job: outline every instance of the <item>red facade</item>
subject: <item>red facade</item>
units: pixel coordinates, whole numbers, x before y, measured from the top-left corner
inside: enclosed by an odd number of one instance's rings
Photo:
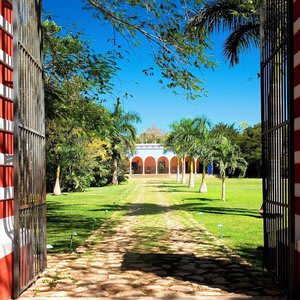
[[[12,95],[13,76],[12,59],[13,55],[12,24],[13,21],[12,6],[10,2],[5,0],[0,0],[0,237],[0,299],[4,300],[11,298],[12,292],[12,265],[13,261],[12,246],[13,224],[13,166],[13,106]]]

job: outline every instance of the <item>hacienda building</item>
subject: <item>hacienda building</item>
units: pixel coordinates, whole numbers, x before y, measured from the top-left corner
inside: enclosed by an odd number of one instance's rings
[[[187,156],[184,159],[184,166],[183,164],[183,160],[177,157],[173,151],[167,150],[164,149],[163,145],[159,144],[152,144],[136,144],[136,150],[134,154],[129,159],[129,175],[136,174],[146,175],[155,174],[155,175],[162,174],[173,174],[182,173],[184,167],[186,173],[190,173],[191,160],[195,161],[194,162],[194,170],[191,170],[196,174],[202,173],[203,167],[200,158]],[[213,174],[213,168],[211,164],[207,168],[206,172],[209,174]]]

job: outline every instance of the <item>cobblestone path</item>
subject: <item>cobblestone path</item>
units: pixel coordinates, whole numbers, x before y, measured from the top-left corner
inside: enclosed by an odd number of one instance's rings
[[[170,204],[172,193],[163,193],[160,182],[150,179],[144,179],[139,182],[136,191],[129,194],[126,200],[129,208],[122,217],[111,221],[116,226],[99,229],[81,246],[73,253],[66,255],[49,255],[48,268],[31,288],[23,294],[21,299],[48,299],[52,297],[59,299],[76,297],[97,298],[113,298],[184,299],[195,298],[204,299],[242,299],[250,297],[257,299],[284,299],[272,280],[266,274],[255,269],[249,264],[224,246],[222,242],[212,236],[187,213],[170,210]]]

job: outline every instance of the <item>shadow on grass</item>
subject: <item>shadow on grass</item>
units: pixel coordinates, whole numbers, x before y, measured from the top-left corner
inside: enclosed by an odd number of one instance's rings
[[[64,205],[51,203],[47,205],[47,229],[48,243],[54,247],[48,251],[51,253],[66,253],[70,251],[70,246],[71,234],[76,232],[77,235],[72,238],[73,250],[83,243],[93,232],[101,227],[103,230],[103,234],[108,234],[112,226],[116,226],[108,217],[112,214],[107,211],[107,214],[103,213],[99,216],[94,217],[81,211],[77,212],[72,211],[71,213],[67,209],[63,210]]]
[[[178,254],[126,252],[124,255],[121,269],[122,271],[135,270],[147,273],[151,273],[161,277],[171,277],[181,281],[194,283],[212,288],[218,288],[225,292],[242,294],[246,295],[275,296],[283,295],[282,291],[277,290],[277,284],[264,271],[259,271],[254,268],[226,259],[207,257],[206,256],[198,257],[186,254]]]
[[[231,215],[248,216],[246,217],[261,218],[259,211],[255,209],[235,208],[231,208],[210,206],[206,206],[205,207],[206,203],[196,202],[198,203],[187,203],[184,201],[189,201],[193,199],[187,198],[188,199],[183,199],[182,204],[178,204],[174,205],[166,206],[150,203],[145,203],[133,205],[128,203],[123,205],[102,205],[101,208],[90,209],[89,211],[96,212],[104,212],[123,211],[127,211],[127,215],[133,216],[144,215],[153,215],[162,214],[167,212],[171,210],[176,211],[182,210],[192,212],[196,212],[200,211],[208,214]],[[209,201],[213,202],[214,198]]]

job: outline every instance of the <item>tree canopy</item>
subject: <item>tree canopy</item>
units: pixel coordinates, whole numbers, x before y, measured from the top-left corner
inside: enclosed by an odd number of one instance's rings
[[[85,4],[85,8],[92,11],[95,18],[99,19],[100,24],[106,23],[111,25],[115,31],[114,42],[118,49],[117,54],[122,55],[121,44],[116,41],[117,37],[120,36],[132,45],[137,45],[147,41],[152,52],[155,65],[160,71],[161,77],[160,82],[166,87],[170,88],[176,93],[182,91],[186,98],[190,99],[194,99],[205,94],[204,82],[201,77],[201,73],[196,73],[195,70],[201,70],[204,68],[214,68],[215,64],[208,50],[210,47],[210,42],[206,35],[206,29],[198,30],[195,34],[197,38],[193,35],[186,35],[186,26],[190,16],[196,11],[203,2],[202,0],[157,1],[153,0],[144,1],[140,0],[132,0],[128,1],[116,0],[109,1],[103,0],[82,0]],[[150,74],[154,72],[154,66],[149,66]]]
[[[114,159],[116,152],[116,144],[115,137],[122,134],[123,129],[120,118],[117,123],[116,111],[112,112],[107,109],[101,104],[103,99],[110,93],[113,87],[112,80],[118,70],[115,61],[105,53],[95,53],[90,44],[79,31],[66,32],[54,22],[48,20],[43,23],[45,95],[46,111],[46,148],[47,170],[47,190],[51,191],[56,181],[56,191],[60,194],[60,185],[64,191],[81,191],[92,185],[99,186],[111,181],[114,168]],[[119,173],[119,177],[123,177],[127,167],[123,166],[121,161],[127,153],[126,145],[118,150]],[[119,104],[118,111],[123,111]],[[130,131],[135,131],[134,126]]]

